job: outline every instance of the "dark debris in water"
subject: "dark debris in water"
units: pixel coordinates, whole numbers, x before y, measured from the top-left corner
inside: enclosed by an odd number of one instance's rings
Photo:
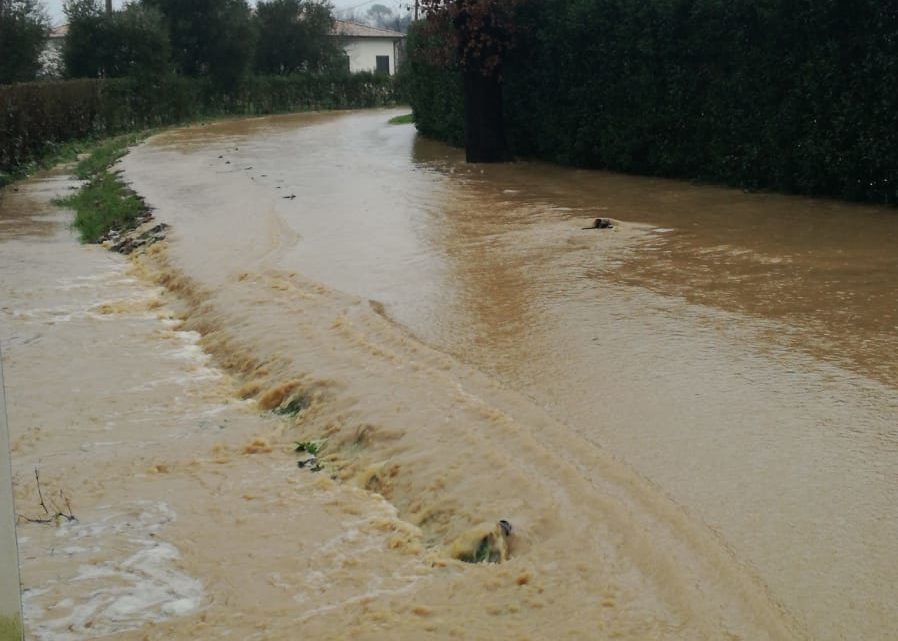
[[[147,224],[153,220],[152,213],[146,213],[136,220],[136,228],[129,230],[110,230],[100,239],[100,243],[107,243],[110,250],[123,254],[130,254],[138,249],[150,246],[160,241],[165,240],[169,226],[162,222],[147,228]]]
[[[301,412],[309,407],[309,402],[303,396],[296,396],[289,399],[289,400],[272,411],[276,414],[283,416],[296,416]]]
[[[321,472],[324,468],[318,461],[316,456],[313,455],[297,462],[297,466],[301,469],[306,469],[312,472]]]
[[[614,229],[614,224],[610,219],[604,218],[596,218],[591,226],[586,227],[582,228],[583,230],[600,229]]]
[[[490,563],[501,563],[508,558],[508,548],[507,539],[512,535],[513,527],[508,520],[502,519],[497,524],[495,529],[478,540],[476,546],[460,554],[457,558],[464,562],[473,564]]]

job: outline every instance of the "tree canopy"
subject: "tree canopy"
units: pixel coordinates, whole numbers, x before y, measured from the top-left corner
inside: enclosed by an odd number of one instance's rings
[[[38,0],[0,0],[0,84],[33,80],[41,68],[40,57],[49,34],[49,20]]]
[[[250,18],[250,8],[245,0],[140,0],[143,6],[155,8],[160,11],[168,28],[173,60],[178,71],[185,75],[195,76],[209,74],[222,85],[232,85],[245,75],[249,68],[255,47],[255,35]]]
[[[341,67],[344,55],[334,39],[329,36],[333,23],[332,8],[328,3],[315,0],[263,0],[258,3],[256,13],[256,26],[259,38],[255,58],[255,67],[258,72],[272,74],[287,74],[303,70],[317,71]]]
[[[69,22],[69,29],[63,49],[63,57],[66,75],[70,77],[114,77],[129,76],[144,77],[164,75],[170,71],[170,49],[167,32],[161,14],[153,8],[134,4],[127,5],[124,10],[107,14],[101,0],[74,0],[65,7]]]
[[[514,42],[515,27],[513,18],[515,7],[523,0],[419,0],[425,16],[425,31],[443,34],[445,46],[431,49],[433,55],[443,58],[434,62],[445,64],[449,62],[457,63],[465,70],[476,70],[487,76],[499,75],[503,58]]]

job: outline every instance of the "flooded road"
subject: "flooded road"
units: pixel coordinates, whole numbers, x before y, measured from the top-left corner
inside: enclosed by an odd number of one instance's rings
[[[389,114],[366,114],[261,120],[164,135],[137,151],[126,161],[128,177],[179,231],[172,262],[209,288],[223,287],[240,272],[263,269],[294,273],[374,303],[373,309],[436,349],[450,354],[525,397],[571,431],[632,467],[636,474],[704,526],[810,635],[819,639],[891,639],[898,616],[898,486],[894,483],[898,454],[898,215],[888,210],[522,163],[495,167],[466,167],[459,152],[416,137],[413,128],[384,125]],[[596,215],[622,221],[610,232],[580,230]],[[267,319],[274,326],[293,320]]]
[[[413,127],[388,125],[392,110],[235,121],[165,133],[134,150],[123,162],[126,177],[172,228],[170,242],[127,264],[73,245],[57,218],[0,202],[0,251],[4,289],[2,337],[13,345],[8,380],[20,502],[36,506],[27,474],[52,451],[60,466],[48,482],[82,490],[102,541],[129,540],[115,497],[145,501],[130,507],[167,545],[157,586],[172,585],[177,598],[144,599],[134,631],[114,638],[293,638],[299,629],[311,638],[620,639],[893,639],[898,615],[898,257],[898,215],[894,211],[525,163],[467,167],[460,152],[416,137]],[[89,609],[103,626],[115,623],[116,607],[70,603],[36,639],[88,639],[93,620],[72,617]],[[27,617],[63,598],[46,556],[34,551],[24,565]],[[501,517],[515,526],[502,549],[504,564],[472,566],[455,561],[492,532]],[[48,363],[68,363],[60,387],[97,400],[45,405],[38,398]],[[326,475],[297,474],[291,442],[321,441]],[[122,557],[95,559],[118,572],[150,545],[146,536],[110,546]],[[126,399],[108,393],[138,363],[161,388],[129,384]],[[123,432],[123,463],[100,454],[111,433]],[[85,425],[58,443],[35,425]],[[304,409],[292,420],[258,412],[301,400]],[[26,534],[25,550],[50,550],[52,537],[40,530]],[[617,220],[614,230],[581,230],[599,215]],[[166,429],[148,440],[145,425],[155,420]],[[76,376],[81,371],[107,371],[94,382]],[[71,334],[47,343],[48,326]],[[76,552],[68,575],[84,576]],[[32,187],[31,202],[40,201],[44,182]],[[99,456],[102,474],[87,470]]]

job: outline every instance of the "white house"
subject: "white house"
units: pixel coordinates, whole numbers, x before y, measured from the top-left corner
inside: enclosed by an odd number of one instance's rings
[[[68,24],[64,24],[52,28],[40,58],[41,68],[40,76],[43,78],[58,78],[62,76],[63,67],[62,52],[64,44],[68,31]]]
[[[371,71],[392,75],[396,73],[405,35],[399,32],[369,26],[353,22],[336,20],[331,33],[332,37],[338,38],[349,59],[350,72]]]

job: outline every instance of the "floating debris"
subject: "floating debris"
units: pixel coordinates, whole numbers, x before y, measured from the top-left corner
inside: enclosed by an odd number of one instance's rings
[[[604,218],[596,218],[592,226],[581,228],[585,230],[596,229],[611,229],[614,227],[613,223],[610,219]]]
[[[109,248],[113,251],[123,254],[130,254],[136,250],[142,248],[147,247],[165,239],[169,225],[163,223],[159,223],[148,229],[142,229],[139,227],[129,232],[124,233],[116,230],[110,232],[100,241],[110,243]]]
[[[309,407],[310,403],[304,396],[294,396],[273,410],[274,414],[285,416],[296,416],[301,412]]]
[[[488,563],[501,563],[507,560],[509,556],[508,538],[511,536],[513,528],[509,521],[503,519],[494,524],[485,523],[473,528],[459,537],[451,546],[450,553],[452,557],[464,562],[473,564]]]
[[[323,470],[323,468],[318,461],[316,456],[313,455],[305,459],[298,461],[297,464],[298,468],[303,469],[307,469],[312,472],[319,472]]]

